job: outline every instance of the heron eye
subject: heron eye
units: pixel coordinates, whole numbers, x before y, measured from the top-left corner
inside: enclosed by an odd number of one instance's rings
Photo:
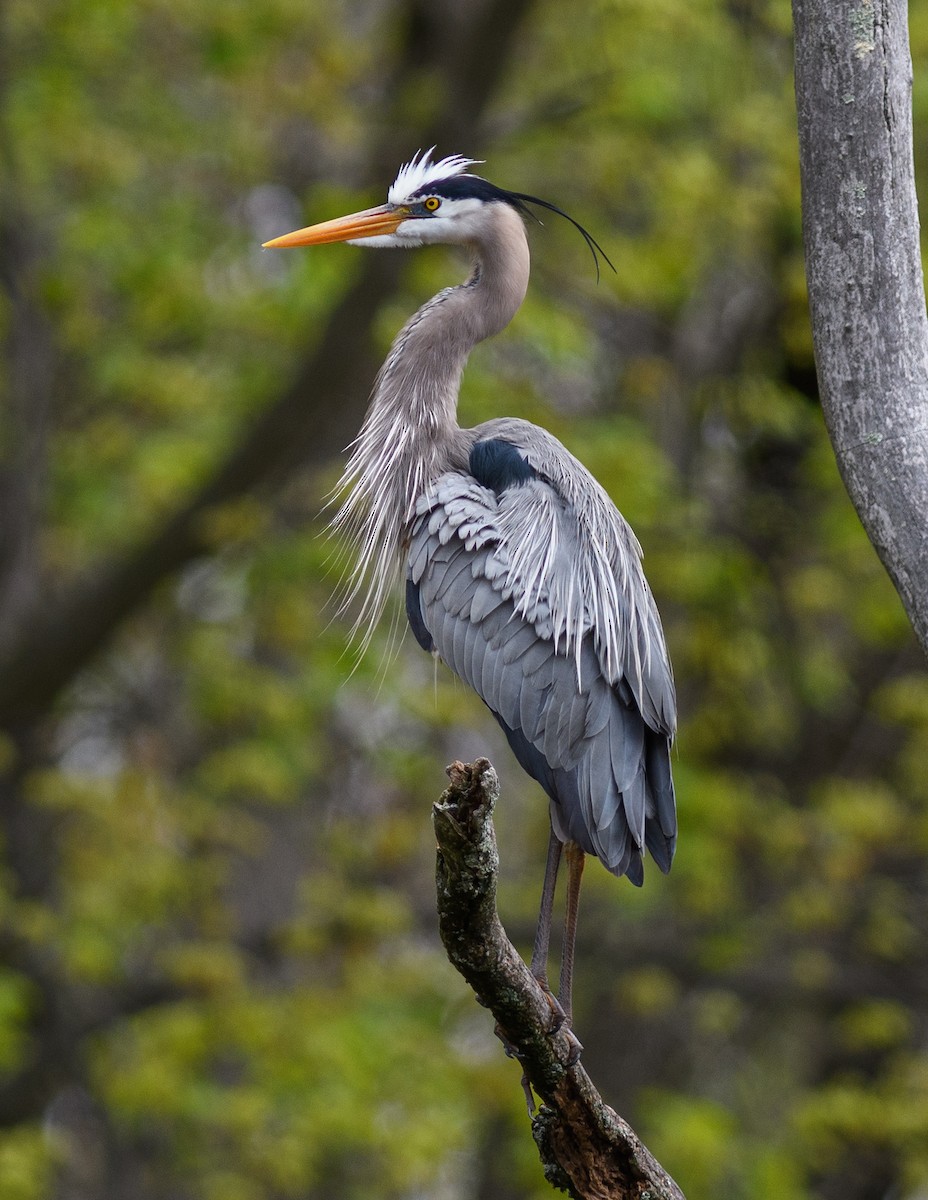
[[[430,196],[424,200],[424,206],[427,211],[434,212],[440,207],[441,202],[439,198],[434,196]]]

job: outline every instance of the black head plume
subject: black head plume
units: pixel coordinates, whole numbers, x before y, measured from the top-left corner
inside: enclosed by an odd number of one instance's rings
[[[615,272],[616,268],[602,247],[587,229],[557,205],[532,195],[503,189],[479,176],[464,173],[433,181],[419,187],[413,195],[436,195],[450,199],[473,198],[486,202],[497,201],[508,203],[524,216],[542,224],[541,220],[529,206],[534,205],[561,216],[572,224],[582,235],[594,259],[597,282],[600,278],[600,258]]]
[[[534,205],[561,216],[569,222],[580,232],[586,243],[594,260],[597,283],[600,279],[600,258],[616,273],[616,268],[602,247],[587,229],[557,205],[529,194],[507,191],[506,195],[518,210],[542,225],[541,219],[527,205]]]

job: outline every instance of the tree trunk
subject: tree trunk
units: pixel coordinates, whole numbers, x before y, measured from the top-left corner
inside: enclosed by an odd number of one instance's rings
[[[867,533],[897,589],[923,648],[928,652],[928,340],[912,150],[910,58],[905,0],[793,0],[803,220],[809,293],[820,393],[827,427],[844,482]]]

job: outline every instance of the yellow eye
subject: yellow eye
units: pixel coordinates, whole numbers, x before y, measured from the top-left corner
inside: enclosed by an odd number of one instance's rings
[[[434,196],[430,196],[424,200],[424,206],[427,211],[434,212],[440,207],[441,202],[439,198]]]

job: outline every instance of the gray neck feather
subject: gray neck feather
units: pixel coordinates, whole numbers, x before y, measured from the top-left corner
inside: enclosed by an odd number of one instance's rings
[[[458,394],[465,362],[473,345],[505,329],[524,299],[529,276],[529,248],[521,218],[508,204],[494,203],[483,216],[480,240],[473,243],[475,267],[466,283],[441,291],[418,310],[399,333],[378,375],[369,407],[337,492],[351,489],[332,526],[357,543],[358,558],[345,590],[344,606],[364,594],[355,629],[364,629],[363,649],[402,570],[402,557],[418,497],[431,482],[449,468],[466,465],[467,439],[456,422]]]

